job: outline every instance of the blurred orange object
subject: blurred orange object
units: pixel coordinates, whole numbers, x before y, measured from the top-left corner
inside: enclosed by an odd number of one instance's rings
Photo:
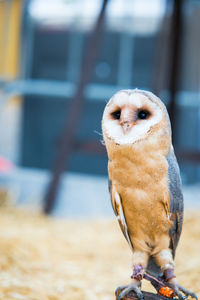
[[[168,297],[169,298],[173,298],[174,296],[174,292],[171,288],[167,287],[163,287],[159,289],[158,294],[162,296]]]

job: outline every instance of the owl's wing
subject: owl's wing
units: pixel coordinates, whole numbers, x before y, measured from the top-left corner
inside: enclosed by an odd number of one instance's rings
[[[180,236],[182,228],[183,216],[183,198],[181,184],[180,173],[177,161],[174,153],[172,149],[168,154],[167,158],[168,164],[169,191],[170,205],[170,211],[172,215],[173,219],[173,226],[170,231],[170,248],[172,249],[173,257],[175,256],[175,252]],[[153,256],[150,256],[149,263],[148,262],[147,272],[155,276],[161,276],[162,272],[160,268],[155,261]]]
[[[109,180],[109,190],[111,198],[111,203],[115,214],[119,223],[121,229],[131,249],[132,250],[133,250],[133,246],[131,241],[129,235],[128,229],[125,216],[124,213],[123,206],[122,202],[121,197],[116,191],[113,191],[112,182],[113,181]]]
[[[183,197],[181,183],[179,167],[174,153],[173,148],[169,153],[167,157],[168,165],[169,190],[170,204],[170,211],[172,215],[173,225],[172,229],[170,231],[170,236],[171,240],[170,243],[170,247],[172,250],[173,256],[175,255],[175,251],[179,240],[182,228],[183,218],[183,210],[184,206],[183,201]]]

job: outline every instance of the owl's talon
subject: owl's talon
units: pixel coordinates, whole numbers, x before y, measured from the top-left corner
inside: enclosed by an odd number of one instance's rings
[[[180,300],[184,300],[188,298],[189,295],[190,297],[195,299],[198,300],[198,298],[196,294],[188,290],[177,283],[176,284],[172,283],[169,283],[168,286],[169,286],[173,289],[175,293],[178,297]],[[179,292],[181,292],[186,296],[184,296]]]
[[[177,293],[178,299],[181,300],[185,300],[185,298],[181,293]]]
[[[135,292],[137,296],[140,300],[141,300],[145,299],[143,297],[143,295],[139,287],[135,284],[131,284],[127,286],[126,286],[120,293],[117,298],[117,300],[121,300],[131,291]],[[120,286],[116,291],[115,293],[117,294],[117,290],[118,292],[120,288]]]
[[[190,291],[179,285],[178,287],[180,291],[184,293],[187,299],[188,295],[189,296],[192,298],[196,299],[197,300],[198,300],[198,298],[196,294]]]
[[[116,299],[118,296],[122,291],[123,290],[129,286],[127,285],[121,285],[123,286],[119,286],[115,291],[115,293]]]

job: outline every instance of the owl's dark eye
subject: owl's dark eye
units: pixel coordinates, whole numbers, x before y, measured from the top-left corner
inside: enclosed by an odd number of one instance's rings
[[[121,115],[121,110],[117,110],[117,111],[111,113],[112,117],[116,120],[119,120]]]
[[[137,117],[138,115],[138,119],[143,119],[141,120],[149,119],[147,118],[151,115],[150,114],[147,110],[141,110],[139,111]]]

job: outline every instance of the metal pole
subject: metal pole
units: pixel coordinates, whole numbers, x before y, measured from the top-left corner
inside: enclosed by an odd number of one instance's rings
[[[100,44],[102,29],[103,22],[105,14],[106,6],[109,0],[103,0],[102,7],[98,18],[85,53],[86,53],[84,62],[79,83],[75,94],[71,101],[71,105],[65,119],[64,130],[61,139],[57,158],[56,158],[53,170],[52,179],[48,188],[44,201],[44,213],[50,213],[53,209],[59,186],[61,176],[63,172],[66,168],[68,164],[69,160],[69,156],[73,148],[75,141],[75,136],[79,122],[80,117],[83,104],[84,90],[86,85],[89,81],[95,64],[95,60],[97,55]]]
[[[172,138],[174,142],[175,141],[176,135],[175,128],[176,106],[176,95],[178,88],[179,81],[181,58],[181,53],[182,21],[182,7],[183,1],[181,0],[174,0],[173,11],[171,23],[170,45],[170,57],[171,63],[169,73],[170,74],[169,83],[170,98],[169,113],[171,121],[173,136]]]
[[[171,26],[169,18],[169,16],[171,9],[171,3],[167,2],[166,3],[165,14],[163,17],[162,23],[161,23],[159,32],[157,36],[157,39],[156,44],[157,42],[156,50],[154,56],[154,65],[152,83],[152,90],[155,94],[159,96],[161,91],[166,88],[166,78],[168,78],[167,74],[169,61],[169,50],[170,50],[168,46],[169,44],[169,39]]]

